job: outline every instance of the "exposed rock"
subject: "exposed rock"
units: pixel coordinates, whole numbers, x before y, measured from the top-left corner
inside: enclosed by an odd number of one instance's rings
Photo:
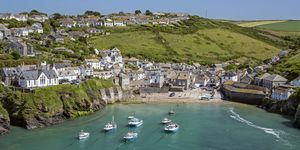
[[[0,135],[4,134],[8,132],[10,128],[10,123],[9,118],[4,117],[4,115],[0,114]]]

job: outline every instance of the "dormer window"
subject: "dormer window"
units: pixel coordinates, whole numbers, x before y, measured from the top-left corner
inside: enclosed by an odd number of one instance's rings
[[[42,76],[40,79],[40,84],[45,84],[46,82],[45,76]]]

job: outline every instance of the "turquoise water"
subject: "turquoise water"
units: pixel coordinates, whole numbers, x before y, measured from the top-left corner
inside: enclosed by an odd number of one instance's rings
[[[115,150],[119,149],[130,150],[136,149],[149,150],[171,149],[180,150],[197,150],[201,149],[218,150],[251,149],[260,150],[279,150],[300,149],[300,130],[290,127],[289,120],[279,115],[268,113],[253,106],[241,105],[239,104],[227,103],[225,104],[160,104],[114,105],[106,107],[105,109],[92,115],[68,121],[62,124],[42,129],[28,131],[21,128],[13,127],[11,133],[0,137],[0,149],[3,150],[96,150]],[[160,122],[167,114],[168,110],[174,106],[176,114],[170,118],[179,124],[181,128],[177,133],[171,134],[163,132],[163,127]],[[126,127],[127,117],[134,112],[137,117],[144,120],[144,124],[140,127],[135,129]],[[105,123],[111,120],[113,114],[118,125],[118,129],[114,132],[104,133],[102,129]],[[139,133],[137,140],[129,143],[122,142],[122,137],[129,131],[135,131]],[[82,142],[77,139],[77,134],[82,129],[91,133],[90,137]]]

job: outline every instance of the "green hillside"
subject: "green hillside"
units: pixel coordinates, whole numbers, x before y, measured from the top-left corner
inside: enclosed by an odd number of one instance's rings
[[[138,29],[133,29],[127,26],[125,30],[115,29],[110,29],[112,35],[92,37],[89,42],[97,49],[106,49],[114,47],[118,47],[124,55],[130,57],[147,58],[156,61],[189,62],[212,63],[217,63],[229,60],[242,60],[241,58],[251,59],[253,61],[259,61],[267,59],[277,54],[279,50],[278,46],[274,46],[278,44],[267,37],[261,36],[264,35],[253,29],[243,28],[233,24],[229,23],[214,21],[206,19],[199,19],[201,20],[183,22],[182,24],[171,27],[157,26],[152,26],[142,27]]]
[[[291,21],[281,22],[269,24],[261,25],[257,27],[259,27],[265,29],[277,31],[281,31],[296,32],[300,32],[300,21],[296,20],[298,21]]]

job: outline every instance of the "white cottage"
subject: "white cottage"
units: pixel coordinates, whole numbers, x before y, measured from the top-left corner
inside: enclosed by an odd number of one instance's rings
[[[18,82],[20,87],[25,88],[33,88],[44,87],[49,86],[58,85],[58,77],[55,71],[53,70],[27,70],[21,72]]]

